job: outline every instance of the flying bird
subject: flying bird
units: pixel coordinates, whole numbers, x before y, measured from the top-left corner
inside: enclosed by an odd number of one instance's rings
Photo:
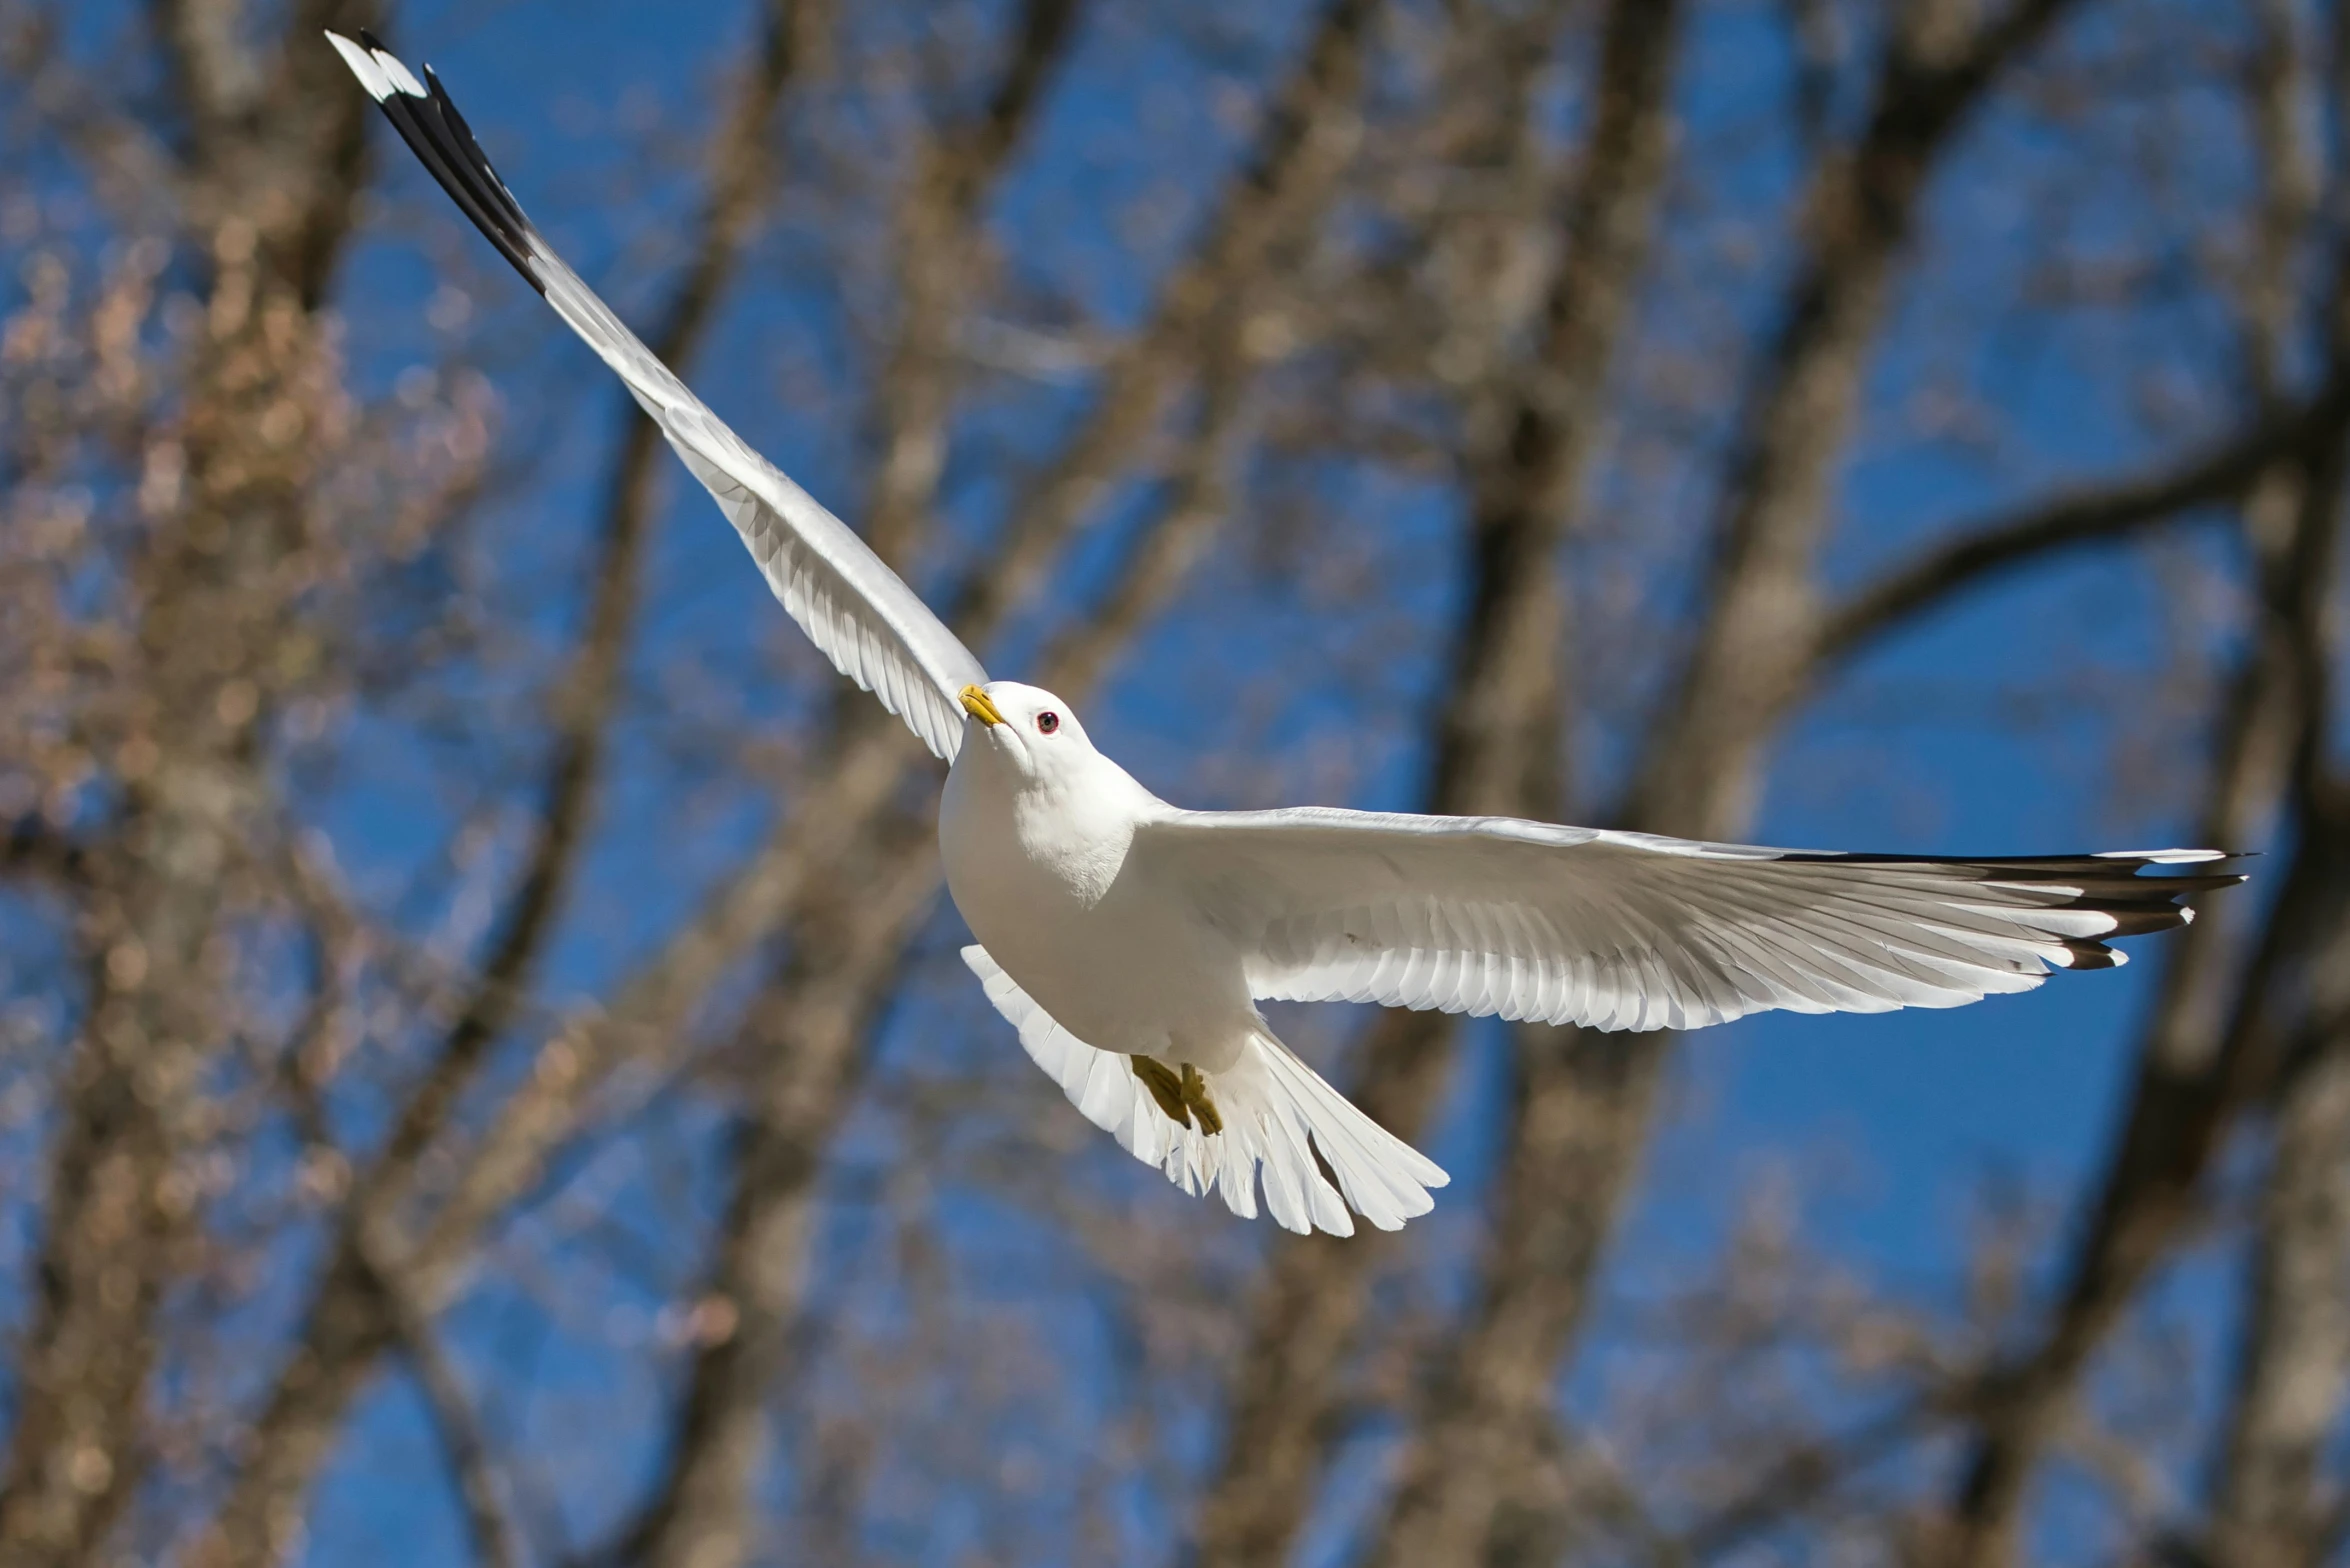
[[[2188,922],[2183,895],[2242,879],[2226,871],[2140,876],[2140,870],[2224,859],[2198,849],[1979,860],[1784,851],[1490,817],[1421,816],[1312,807],[1230,812],[1185,810],[1163,801],[1095,747],[1069,703],[1042,688],[989,678],[981,663],[859,537],[738,437],[643,344],[551,249],[496,173],[430,67],[421,81],[370,35],[327,37],[420,160],[499,252],[618,376],[734,526],[787,612],[842,672],[905,722],[948,767],[938,835],[951,897],[979,941],[961,954],[1023,1046],[1085,1116],[1195,1197],[1216,1190],[1239,1216],[1264,1206],[1287,1229],[1352,1234],[1351,1210],[1383,1230],[1429,1210],[1446,1173],[1353,1105],[1282,1044],[1256,1008],[1258,1000],[1342,1000],[1615,1030],[1691,1029],[1774,1008],[1814,1013],[1954,1006],[2038,986],[2052,970],[2107,968],[2125,961],[2107,942]]]

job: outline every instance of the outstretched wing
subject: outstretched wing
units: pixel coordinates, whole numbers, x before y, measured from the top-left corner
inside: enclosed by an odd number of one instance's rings
[[[617,374],[737,530],[787,611],[840,670],[907,723],[938,756],[951,761],[960,741],[964,716],[956,697],[963,686],[988,680],[978,660],[861,539],[737,436],[648,349],[547,245],[484,156],[465,122],[428,66],[423,83],[365,32],[358,44],[330,31],[328,38],[426,167],[495,247]]]
[[[1263,812],[1173,812],[1140,828],[1129,856],[1139,874],[1180,884],[1202,915],[1241,947],[1253,996],[1289,1000],[1349,1000],[1612,1029],[1698,1028],[1771,1008],[1818,1012],[1954,1006],[2039,985],[2051,970],[2113,967],[2126,959],[2104,940],[2172,928],[2193,918],[2181,895],[2242,880],[2230,872],[2140,877],[2142,867],[2204,863],[2224,857],[2206,849],[1985,860],[1806,853],[1488,818],[1430,817],[1297,807]]]

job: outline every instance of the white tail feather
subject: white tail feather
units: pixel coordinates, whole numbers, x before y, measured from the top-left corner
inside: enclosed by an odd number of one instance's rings
[[[1087,1118],[1116,1137],[1121,1146],[1196,1197],[1218,1189],[1234,1214],[1254,1218],[1260,1182],[1268,1212],[1284,1227],[1301,1234],[1317,1228],[1341,1236],[1354,1233],[1349,1207],[1380,1229],[1393,1230],[1433,1206],[1428,1190],[1448,1184],[1445,1172],[1350,1103],[1267,1030],[1259,1029],[1234,1067],[1205,1076],[1225,1129],[1212,1137],[1169,1118],[1135,1076],[1127,1056],[1098,1049],[1074,1037],[1028,996],[979,945],[961,951],[994,1007],[1015,1026],[1024,1049]],[[1316,1150],[1339,1182],[1334,1190],[1315,1158]]]

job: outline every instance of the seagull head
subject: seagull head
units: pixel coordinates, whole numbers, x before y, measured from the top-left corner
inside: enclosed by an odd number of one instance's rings
[[[1059,781],[1093,769],[1101,759],[1073,711],[1063,699],[1041,688],[1010,681],[992,681],[985,686],[967,685],[958,697],[969,718],[966,724],[966,751],[976,745],[1008,766],[1026,783]]]

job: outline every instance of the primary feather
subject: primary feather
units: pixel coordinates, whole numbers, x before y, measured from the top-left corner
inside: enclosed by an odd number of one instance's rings
[[[2111,967],[2126,959],[2101,939],[2168,929],[2192,919],[2181,895],[2241,880],[2235,873],[2139,877],[2141,867],[2217,861],[2217,851],[2180,850],[2002,860],[1830,854],[1700,842],[1521,821],[1295,808],[1254,812],[1172,812],[1138,831],[1133,854],[1187,885],[1204,916],[1242,947],[1253,996],[1289,1000],[1347,1000],[1620,1030],[1700,1028],[1770,1008],[1818,1012],[1954,1006],[2039,985],[2052,970]]]
[[[428,66],[421,81],[365,32],[357,43],[331,32],[326,35],[425,166],[493,245],[617,375],[733,525],[787,612],[841,672],[895,713],[942,759],[953,761],[964,719],[954,694],[988,678],[979,661],[859,537],[747,444],[670,371],[547,245],[480,149],[467,125]]]

